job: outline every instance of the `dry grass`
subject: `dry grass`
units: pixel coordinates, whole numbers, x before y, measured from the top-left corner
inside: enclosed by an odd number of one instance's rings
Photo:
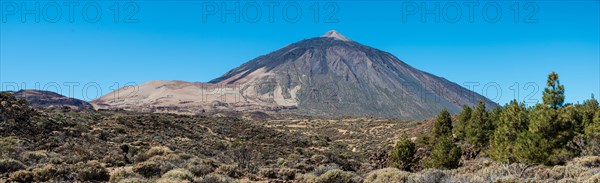
[[[352,118],[323,119],[308,117],[290,117],[282,116],[263,119],[259,121],[241,117],[212,117],[106,111],[44,111],[36,119],[53,119],[37,123],[48,123],[41,129],[31,129],[31,132],[18,131],[0,139],[0,182],[20,181],[29,182],[89,182],[98,181],[121,182],[306,182],[508,182],[598,182],[600,178],[600,157],[590,156],[576,158],[564,165],[551,167],[541,166],[527,166],[520,164],[499,164],[485,158],[463,161],[461,167],[453,170],[419,170],[415,172],[407,172],[392,168],[387,168],[386,155],[399,136],[418,137],[429,130],[430,122],[407,122],[386,119]],[[424,150],[419,157],[427,157],[426,146]],[[10,133],[11,128],[3,128]]]
[[[486,158],[480,158],[471,161],[459,168],[451,170],[439,170],[429,169],[418,172],[412,173],[402,171],[392,168],[388,168],[376,170],[366,175],[365,182],[483,182],[578,182],[592,182],[597,181],[600,176],[600,168],[598,161],[600,157],[594,156],[576,158],[564,166],[554,166],[550,167],[541,165],[531,167],[521,164],[513,164],[509,165],[496,163]]]
[[[173,169],[162,175],[162,177],[157,181],[160,182],[184,182],[188,181],[188,182],[193,180],[194,176],[191,172],[185,169],[181,168],[176,168],[178,169]]]
[[[371,172],[366,176],[365,181],[365,182],[378,183],[395,183],[408,182],[410,178],[411,173],[400,170],[396,168],[384,168],[386,169],[381,169]]]

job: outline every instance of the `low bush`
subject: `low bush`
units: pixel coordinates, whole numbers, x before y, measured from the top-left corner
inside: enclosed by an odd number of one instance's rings
[[[34,181],[39,182],[43,182],[48,181],[54,178],[59,177],[67,172],[68,172],[68,170],[53,164],[47,164],[43,166],[35,168],[32,170],[34,177]]]
[[[158,163],[153,161],[146,161],[144,162],[138,163],[133,166],[133,171],[143,176],[148,178],[160,176],[161,174],[161,164]]]
[[[583,182],[591,182],[596,183],[600,182],[600,173],[598,173],[590,177],[586,180]]]
[[[161,179],[166,179],[174,181],[182,181],[186,180],[190,181],[193,180],[193,174],[188,170],[181,168],[176,168],[178,169],[173,169],[162,175]]]
[[[237,165],[220,165],[214,172],[214,173],[222,175],[226,175],[233,178],[238,178],[242,176],[242,172],[239,170]]]
[[[194,182],[201,183],[231,183],[236,181],[230,177],[223,175],[216,174],[214,173],[210,173],[199,179]]]
[[[136,173],[132,170],[132,167],[118,167],[120,168],[116,168],[110,172],[110,177],[109,181],[112,182],[119,182],[126,179],[135,178],[140,178],[142,177],[140,174]]]
[[[128,165],[126,164],[131,163],[124,154],[119,152],[120,151],[111,151],[109,155],[105,156],[101,161],[101,162],[106,164],[107,167],[118,167]]]
[[[193,159],[188,160],[185,166],[185,168],[197,176],[203,176],[213,172],[214,171],[216,166],[214,161],[210,160],[205,160],[197,158],[193,158]]]
[[[31,171],[23,170],[17,170],[19,171],[12,172],[9,176],[9,177],[12,181],[21,182],[32,182],[33,180],[33,174]]]
[[[9,158],[2,158],[4,159],[0,159],[0,173],[4,173],[11,172],[24,169],[26,168],[24,164],[21,162],[20,161]]]
[[[434,169],[428,169],[423,171],[418,174],[413,178],[415,182],[448,182],[444,179],[448,178],[448,175],[442,171]]]
[[[48,159],[48,155],[46,151],[41,150],[39,151],[26,151],[22,153],[21,152],[20,159],[22,162],[30,164],[30,165],[33,164],[44,163],[42,162],[46,159]]]
[[[269,178],[273,179],[277,178],[278,174],[279,173],[275,170],[277,169],[269,168],[259,168],[258,175],[259,175],[265,178]]]
[[[568,163],[568,165],[577,165],[589,168],[596,167],[600,167],[600,157],[598,156],[584,156],[582,157],[574,158],[573,160]]]
[[[292,180],[294,179],[297,172],[297,170],[295,169],[284,167],[279,169],[278,173],[277,173],[279,178],[285,180]]]
[[[142,178],[126,178],[124,179],[123,179],[117,182],[120,183],[147,183],[152,181]]]
[[[6,137],[0,137],[0,157],[8,157],[15,154],[18,154],[20,143],[19,144],[20,140],[19,139],[14,137],[15,136],[10,136]],[[1,129],[1,125],[0,127]]]
[[[105,181],[109,180],[110,176],[106,168],[97,161],[90,161],[78,168],[78,174],[80,179],[83,180]]]
[[[318,154],[312,155],[310,159],[311,163],[318,164],[324,164],[329,162],[329,160],[326,156]]]
[[[365,179],[365,182],[376,183],[397,183],[408,182],[410,174],[412,173],[408,172],[402,171],[396,168],[384,168],[386,169],[381,169],[373,171],[368,174]]]
[[[135,159],[136,159],[137,162],[140,162],[145,161],[155,156],[164,156],[168,154],[173,153],[173,151],[169,148],[165,146],[156,146],[152,147],[143,153],[138,154]]]
[[[304,183],[317,183],[318,181],[318,177],[311,173],[306,173],[308,174],[300,174],[296,176],[296,181]]]
[[[319,176],[331,170],[338,169],[339,169],[339,166],[337,164],[333,163],[325,165],[321,165],[315,168],[312,172],[314,175]]]
[[[345,171],[338,169],[328,171],[320,176],[319,177],[317,182],[320,183],[358,183],[362,182],[361,178],[355,174],[351,172]]]

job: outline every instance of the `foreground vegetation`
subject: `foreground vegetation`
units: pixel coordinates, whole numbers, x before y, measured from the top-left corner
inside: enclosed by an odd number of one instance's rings
[[[541,182],[600,182],[600,160],[597,142],[598,104],[592,100],[576,105],[541,105],[528,108],[514,102],[504,107],[489,111],[481,105],[473,109],[466,107],[460,115],[453,117],[447,112],[443,112],[434,120],[417,122],[364,118],[341,118],[331,119],[300,116],[272,116],[262,113],[219,113],[200,116],[142,113],[119,111],[74,111],[67,109],[40,110],[30,108],[25,101],[14,98],[10,93],[0,93],[0,182],[74,182],[78,181],[89,182]]]
[[[598,102],[594,97],[579,104],[564,104],[565,94],[565,87],[559,83],[558,74],[553,72],[548,77],[547,86],[543,93],[543,103],[528,107],[514,100],[502,107],[497,107],[490,111],[485,106],[481,100],[475,108],[464,106],[462,112],[453,120],[448,111],[442,111],[435,120],[431,134],[423,136],[416,143],[403,138],[399,140],[391,153],[391,159],[390,166],[409,171],[414,171],[413,167],[421,165],[429,168],[446,169],[452,169],[461,166],[461,160],[482,157],[490,158],[497,163],[507,165],[518,163],[526,167],[538,165],[564,165],[576,157],[600,155],[600,111]],[[415,161],[416,147],[431,148],[431,156],[427,161],[421,162]]]

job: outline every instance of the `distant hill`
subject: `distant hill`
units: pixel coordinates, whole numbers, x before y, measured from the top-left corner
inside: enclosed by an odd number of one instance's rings
[[[72,109],[78,110],[89,109],[93,109],[93,106],[89,103],[85,101],[77,99],[67,97],[54,92],[37,90],[21,90],[12,94],[18,98],[24,98],[28,102],[30,106],[37,108],[59,108],[68,107]]]
[[[91,102],[96,106],[108,108],[123,108],[133,110],[161,109],[181,112],[218,109],[241,110],[282,110],[297,114],[321,116],[354,116],[391,117],[407,119],[424,119],[432,117],[445,108],[452,112],[458,112],[463,104],[474,106],[478,100],[483,100],[489,107],[497,105],[488,99],[457,84],[445,79],[412,67],[391,54],[356,42],[335,31],[330,31],[320,37],[303,40],[249,61],[217,78],[207,83],[176,81],[153,81],[136,86],[120,89]],[[235,96],[206,95],[215,92],[213,87],[233,88]]]

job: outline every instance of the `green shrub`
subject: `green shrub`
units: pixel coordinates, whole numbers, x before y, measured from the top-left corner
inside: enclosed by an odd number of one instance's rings
[[[420,146],[424,145],[428,146],[428,145],[432,144],[433,140],[431,140],[431,137],[427,135],[422,135],[418,137],[417,136],[416,143],[416,144]]]
[[[414,160],[415,148],[415,144],[406,137],[404,136],[400,138],[400,139],[396,144],[390,155],[391,160],[390,161],[390,166],[404,170],[410,170],[410,168]]]
[[[20,140],[17,138],[13,136],[8,136],[10,137],[0,137],[0,157],[3,157],[11,155],[16,154],[18,150]]]
[[[566,148],[558,148],[554,149],[548,158],[548,162],[546,163],[553,165],[563,164],[572,159],[576,155],[571,151],[567,150]]]
[[[4,159],[0,159],[0,173],[4,173],[11,172],[24,169],[26,168],[24,164],[17,160],[16,160],[9,158],[2,158]]]
[[[351,172],[345,171],[343,171],[339,169],[336,169],[328,171],[320,176],[319,177],[317,182],[320,183],[358,183],[362,182],[361,178],[355,174]]]

